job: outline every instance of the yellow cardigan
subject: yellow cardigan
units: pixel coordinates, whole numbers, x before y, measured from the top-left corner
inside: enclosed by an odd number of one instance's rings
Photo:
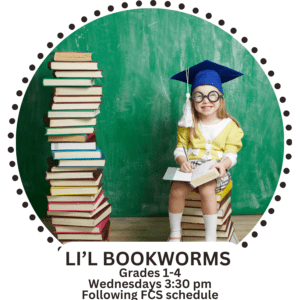
[[[189,128],[182,127],[178,127],[177,134],[177,147],[182,148],[182,144],[184,144],[185,148],[200,149],[199,153],[196,155],[192,153],[188,155],[188,158],[192,160],[195,159],[200,159],[204,156],[210,154],[213,159],[220,160],[224,153],[237,153],[241,149],[242,145],[241,140],[244,134],[241,128],[240,129],[232,119],[215,139],[214,137],[213,141],[206,141],[199,128],[199,125],[196,131],[199,137],[199,138],[192,137],[190,141],[189,132]],[[210,152],[206,152],[206,147],[207,143],[210,144],[211,142]],[[222,152],[222,155],[219,153]]]

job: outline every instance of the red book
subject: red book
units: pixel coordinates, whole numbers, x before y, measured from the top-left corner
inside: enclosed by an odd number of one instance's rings
[[[110,228],[110,221],[108,221],[104,227],[101,233],[92,234],[88,233],[85,234],[81,233],[59,233],[57,234],[58,238],[61,242],[66,241],[103,241],[107,240]]]
[[[85,234],[97,234],[102,232],[105,226],[109,220],[110,216],[108,215],[106,218],[101,221],[94,227],[87,227],[69,226],[60,225],[62,226],[55,225],[55,233],[67,233],[72,234],[76,233]]]
[[[90,212],[94,211],[97,207],[103,203],[105,198],[104,195],[104,190],[101,190],[94,202],[49,202],[48,205],[48,211],[85,211]],[[103,184],[100,185],[103,186]]]
[[[53,216],[51,222],[52,220],[52,225],[56,226],[57,225],[77,226],[88,227],[94,227],[101,221],[111,214],[112,210],[111,211],[111,206],[112,205],[107,202],[107,198],[105,198],[104,203],[99,206],[99,210],[98,212],[98,208],[93,215],[89,216],[70,216],[71,213],[76,214],[83,214],[86,212],[61,212],[65,214],[66,215],[57,216]]]

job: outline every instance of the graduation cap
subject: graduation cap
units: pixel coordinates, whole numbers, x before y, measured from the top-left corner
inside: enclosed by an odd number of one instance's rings
[[[207,60],[191,67],[187,70],[184,70],[170,78],[173,79],[192,84],[191,93],[197,86],[204,85],[212,85],[216,87],[223,93],[222,84],[232,80],[238,77],[243,75],[243,74],[234,70],[216,63]]]
[[[222,83],[225,83],[243,75],[243,74],[234,70],[216,63],[207,60],[204,61],[187,69],[171,77],[171,79],[179,80],[188,84],[192,83],[191,89],[191,93],[197,86],[204,85],[211,85],[217,87],[223,95]],[[184,107],[184,114],[178,124],[179,126],[190,127],[194,127],[193,122],[191,110],[191,105],[189,100],[190,94],[188,93],[185,95],[187,96],[186,103]]]

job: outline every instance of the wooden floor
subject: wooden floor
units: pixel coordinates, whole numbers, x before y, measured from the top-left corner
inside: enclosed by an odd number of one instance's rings
[[[110,242],[119,241],[129,241],[133,242],[144,241],[166,241],[168,237],[169,233],[169,217],[116,217],[114,218],[110,218],[111,225]],[[235,233],[240,242],[252,229],[257,223],[261,217],[261,215],[236,215],[231,217],[234,223]],[[54,228],[51,223],[51,218],[41,218],[46,227],[56,236],[54,233]]]

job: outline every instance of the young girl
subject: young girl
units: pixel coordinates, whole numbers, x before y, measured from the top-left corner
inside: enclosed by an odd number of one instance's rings
[[[187,100],[184,109],[184,115],[178,124],[177,137],[177,147],[174,152],[175,160],[180,166],[180,170],[184,172],[192,172],[193,168],[215,158],[218,162],[210,168],[215,168],[219,171],[220,176],[217,180],[211,181],[198,187],[199,194],[200,194],[205,225],[205,242],[216,242],[217,216],[217,203],[215,193],[220,191],[226,187],[230,180],[231,176],[228,170],[236,164],[237,158],[237,152],[242,148],[242,142],[243,132],[239,124],[226,110],[222,84],[244,74],[207,60],[177,74],[171,78],[192,84],[191,91],[192,96],[187,95]],[[172,183],[169,199],[169,214],[171,233],[168,242],[181,242],[181,220],[187,193],[195,190],[188,182],[176,181]],[[189,163],[186,157],[182,145],[188,150]]]

